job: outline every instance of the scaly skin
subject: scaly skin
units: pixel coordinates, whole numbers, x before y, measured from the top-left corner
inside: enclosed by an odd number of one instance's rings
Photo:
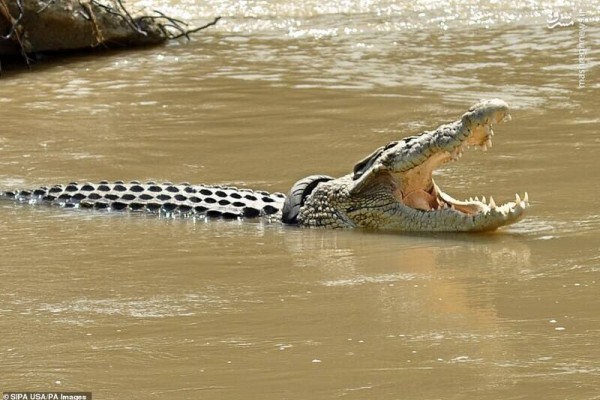
[[[87,208],[156,213],[187,217],[219,217],[229,219],[264,217],[274,220],[292,221],[302,226],[336,228],[358,228],[387,231],[489,231],[519,221],[528,205],[528,195],[498,207],[490,197],[490,204],[478,200],[458,201],[442,191],[432,179],[432,170],[449,161],[458,159],[466,146],[491,147],[492,125],[510,119],[508,107],[502,100],[488,100],[475,105],[457,121],[419,135],[405,138],[380,148],[356,165],[353,173],[336,179],[320,176],[311,180],[312,176],[300,181],[292,188],[288,199],[282,194],[218,186],[129,182],[72,183],[34,189],[0,192],[0,197],[33,204],[42,203],[73,208]],[[284,201],[296,206],[284,207]]]

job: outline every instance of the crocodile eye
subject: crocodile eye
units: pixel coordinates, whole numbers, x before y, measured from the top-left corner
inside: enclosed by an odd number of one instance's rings
[[[389,149],[395,146],[399,143],[398,141],[394,141],[389,143],[384,147],[384,151]]]
[[[402,141],[407,144],[409,144],[413,141],[419,138],[417,137],[419,136],[411,136],[404,138]]]

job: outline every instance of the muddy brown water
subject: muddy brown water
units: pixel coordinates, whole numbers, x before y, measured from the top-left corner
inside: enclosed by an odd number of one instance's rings
[[[315,173],[342,175],[377,146],[455,119],[479,98],[500,97],[512,106],[513,121],[497,127],[493,149],[486,153],[474,151],[436,172],[436,182],[456,197],[491,195],[504,202],[528,190],[533,206],[524,221],[491,235],[411,235],[300,229],[259,222],[193,221],[0,204],[0,390],[86,390],[99,399],[600,399],[600,219],[598,215],[600,23],[596,3],[590,2],[583,11],[591,20],[584,29],[571,5],[506,3],[477,6],[425,2],[410,6],[384,2],[306,2],[296,6],[283,2],[209,2],[198,5],[164,1],[165,10],[198,22],[223,14],[222,24],[190,41],[141,51],[85,56],[35,66],[31,73],[8,72],[0,81],[0,187],[5,188],[81,180],[146,179],[232,184],[285,193],[296,179]],[[587,52],[584,87],[580,88],[577,47],[583,30]],[[554,11],[573,26],[548,27]]]

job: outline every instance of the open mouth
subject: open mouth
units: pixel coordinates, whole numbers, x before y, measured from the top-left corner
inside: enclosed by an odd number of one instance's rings
[[[514,201],[510,201],[503,204],[497,204],[492,197],[479,196],[459,201],[443,191],[434,181],[432,177],[433,171],[446,163],[459,160],[466,149],[472,147],[478,148],[485,151],[492,147],[492,138],[494,134],[492,127],[492,122],[502,122],[511,118],[507,112],[493,121],[486,121],[471,128],[470,134],[458,142],[444,148],[438,148],[422,163],[402,173],[393,173],[396,183],[395,197],[398,201],[411,208],[433,213],[455,214],[463,217],[470,216],[474,219],[481,217],[492,217],[503,220],[517,220],[529,205],[529,197],[526,191],[522,197],[516,193]]]

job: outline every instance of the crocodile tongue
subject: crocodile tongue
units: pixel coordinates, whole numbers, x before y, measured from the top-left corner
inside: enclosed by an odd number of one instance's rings
[[[432,209],[437,209],[438,203],[436,196],[429,193],[424,190],[414,190],[402,198],[402,202],[406,205],[412,208],[428,211]]]

